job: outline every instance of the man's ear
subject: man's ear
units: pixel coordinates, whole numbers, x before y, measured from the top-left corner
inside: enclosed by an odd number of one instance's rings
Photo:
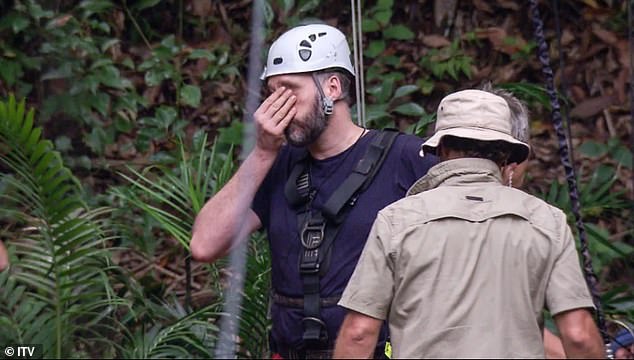
[[[512,163],[508,164],[500,168],[502,177],[502,182],[505,183],[507,182],[509,178],[514,176],[515,171],[518,165],[515,161]],[[517,187],[521,184],[516,184]]]
[[[325,95],[333,99],[334,100],[338,100],[342,98],[342,85],[338,75],[332,74],[325,81],[324,87],[324,91]]]

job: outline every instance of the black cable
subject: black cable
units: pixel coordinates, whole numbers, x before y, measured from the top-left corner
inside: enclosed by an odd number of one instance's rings
[[[598,281],[593,269],[587,241],[585,228],[580,211],[580,202],[575,173],[573,165],[570,160],[570,155],[568,149],[568,144],[563,125],[558,98],[555,90],[554,83],[553,71],[550,65],[550,60],[548,49],[543,30],[543,25],[536,0],[529,0],[530,6],[530,14],[534,29],[534,34],[537,45],[537,54],[542,66],[542,72],[545,78],[545,84],[549,96],[552,109],[553,124],[557,135],[559,146],[559,152],[564,168],[569,189],[572,211],[575,218],[575,223],[578,230],[584,273],[595,306],[598,326],[605,344],[609,344],[610,340],[606,325],[600,297],[597,289]]]
[[[567,79],[565,75],[565,56],[562,45],[562,33],[560,21],[559,6],[559,0],[553,0],[553,7],[555,26],[557,41],[557,46],[559,57],[559,67],[561,76],[560,79],[560,89],[559,93],[563,96],[568,96],[568,92]],[[572,140],[571,120],[570,120],[567,102],[563,102],[563,106],[562,117],[564,122],[564,126],[567,133],[568,143],[567,141],[571,164],[575,164]]]

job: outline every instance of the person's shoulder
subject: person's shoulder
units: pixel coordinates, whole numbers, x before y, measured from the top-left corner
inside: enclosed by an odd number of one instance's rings
[[[420,147],[423,143],[423,139],[415,135],[406,133],[400,132],[396,139],[402,146],[406,147],[410,147],[418,149],[420,149]]]
[[[426,221],[428,213],[429,213],[427,204],[430,204],[430,194],[419,194],[402,198],[390,204],[380,211],[381,214],[393,224],[397,224],[408,226],[414,223],[422,222]]]
[[[536,196],[527,193],[518,189],[504,187],[514,199],[508,199],[521,204],[529,213],[531,223],[543,229],[555,232],[559,231],[562,225],[566,223],[566,215],[563,210],[546,202],[546,201]]]
[[[435,155],[429,154],[421,155],[421,149],[424,142],[424,139],[416,135],[401,133],[396,139],[395,143],[397,144],[398,150],[395,155],[400,157],[403,160],[408,160],[414,162],[415,165],[426,169],[423,174],[427,172],[428,169],[439,162],[439,160]]]

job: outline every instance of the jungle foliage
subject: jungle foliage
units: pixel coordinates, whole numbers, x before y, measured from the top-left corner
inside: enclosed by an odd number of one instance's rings
[[[0,343],[43,344],[45,357],[105,357],[110,358],[213,357],[227,281],[232,275],[225,260],[212,264],[193,263],[188,256],[192,222],[206,200],[221,188],[236,170],[243,141],[243,118],[249,37],[250,1],[172,0],[7,0],[0,2],[0,238],[9,248],[12,266],[0,274]],[[521,1],[465,2],[449,10],[437,1],[363,1],[366,120],[368,127],[393,127],[425,137],[435,119],[434,109],[440,97],[453,90],[476,86],[488,78],[526,101],[533,112],[531,131],[534,151],[527,190],[570,213],[568,191],[559,165],[548,113],[550,104],[542,86],[530,27],[525,26],[526,5]],[[562,1],[562,21],[582,18],[587,29],[565,26],[561,43],[572,62],[558,70],[560,78],[567,76],[569,89],[560,93],[565,114],[569,114],[584,220],[607,315],[612,318],[634,323],[634,190],[632,186],[632,150],[628,145],[627,111],[621,45],[627,37],[626,7],[612,2]],[[243,302],[236,351],[243,357],[266,357],[269,322],[267,317],[270,262],[265,236],[256,233],[249,242]],[[311,18],[320,18],[351,33],[349,4],[323,5],[317,0],[266,0],[265,5],[267,42],[289,27]],[[544,5],[548,28],[553,29],[553,9]],[[578,42],[563,38],[577,31],[585,33]],[[576,67],[584,60],[585,74],[575,77]],[[552,30],[547,37],[552,45],[558,39]],[[604,48],[589,45],[598,38]]]

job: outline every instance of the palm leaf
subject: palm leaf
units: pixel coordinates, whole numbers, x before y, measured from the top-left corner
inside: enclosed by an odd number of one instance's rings
[[[103,209],[89,210],[81,199],[81,184],[63,164],[60,154],[55,151],[51,142],[41,138],[41,129],[33,127],[34,110],[26,112],[24,101],[18,103],[11,97],[5,102],[0,103],[0,159],[9,172],[0,174],[0,181],[6,185],[1,197],[9,210],[2,213],[12,215],[21,226],[10,235],[15,261],[10,275],[3,275],[2,280],[11,291],[1,292],[21,299],[0,301],[3,321],[11,325],[13,339],[22,343],[44,343],[44,356],[67,357],[75,352],[76,339],[81,332],[89,328],[93,331],[100,326],[98,320],[123,302],[111,296],[112,292],[106,272],[111,266],[106,246],[109,237],[99,219],[107,212]]]
[[[135,206],[154,218],[166,232],[179,241],[184,248],[189,249],[189,241],[191,237],[191,230],[195,216],[201,209],[206,199],[210,196],[226,182],[233,170],[232,150],[226,156],[217,154],[214,146],[209,153],[205,147],[207,142],[205,135],[194,150],[194,157],[187,153],[183,144],[180,145],[180,159],[177,174],[174,170],[160,166],[151,166],[140,172],[129,167],[132,177],[120,172],[121,176],[131,184],[135,192],[126,191],[122,189],[114,189],[115,195]]]
[[[216,145],[212,146],[211,151],[206,150],[206,135],[194,146],[193,155],[188,153],[181,143],[179,164],[176,170],[155,166],[148,167],[141,172],[131,169],[132,176],[121,174],[134,188],[135,192],[118,189],[115,194],[152,217],[159,223],[162,229],[188,249],[194,219],[208,198],[212,195],[228,181],[235,169],[231,149],[227,155],[216,153]],[[238,346],[241,355],[251,357],[262,357],[267,351],[267,333],[271,325],[267,317],[270,267],[267,243],[262,235],[256,235],[251,239],[247,259],[247,270],[240,319],[240,340]],[[152,329],[142,336],[138,334],[135,338],[143,338],[145,342],[169,338],[160,336],[160,329]],[[160,349],[161,356],[182,356],[178,348],[158,346],[152,349]],[[222,262],[208,266],[213,283],[218,284],[218,267],[222,266]],[[146,350],[133,352],[135,356],[143,357],[153,353],[150,349],[142,348]],[[181,328],[173,328],[180,335]]]

